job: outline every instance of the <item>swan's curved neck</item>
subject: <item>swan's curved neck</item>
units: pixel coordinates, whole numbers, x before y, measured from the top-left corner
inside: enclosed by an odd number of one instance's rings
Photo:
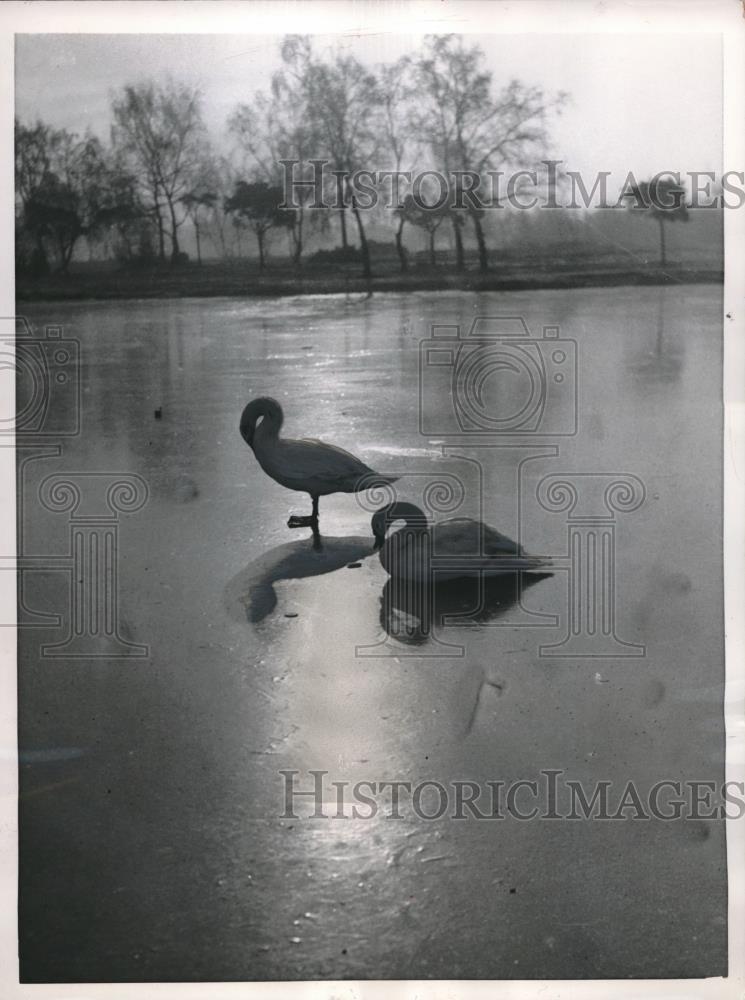
[[[272,406],[266,406],[263,411],[256,416],[262,418],[257,427],[255,424],[255,435],[261,438],[274,438],[278,437],[283,423],[283,416],[282,411],[278,404]]]
[[[427,517],[420,509],[413,504],[405,502],[398,502],[391,505],[386,512],[386,528],[397,521],[403,521],[407,528],[420,531],[426,531],[428,527]]]
[[[254,400],[246,406],[241,417],[240,426],[240,433],[249,446],[253,447],[257,440],[272,440],[278,437],[283,421],[283,414],[281,406],[273,399],[267,397]]]

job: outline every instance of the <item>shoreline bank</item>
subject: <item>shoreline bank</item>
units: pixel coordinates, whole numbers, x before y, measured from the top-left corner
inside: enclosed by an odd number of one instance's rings
[[[209,266],[141,273],[116,272],[58,275],[36,281],[20,278],[16,284],[16,300],[20,302],[58,301],[83,301],[119,299],[232,297],[275,297],[353,293],[442,291],[447,290],[474,292],[633,286],[642,285],[715,284],[723,282],[723,268],[650,265],[634,268],[570,266],[566,267],[510,266],[485,273],[469,271],[460,273],[449,271],[382,275],[367,281],[359,276],[342,273],[242,274],[238,271],[233,274]]]

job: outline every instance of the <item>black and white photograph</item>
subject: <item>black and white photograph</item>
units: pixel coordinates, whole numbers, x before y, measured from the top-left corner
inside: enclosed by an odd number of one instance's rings
[[[741,628],[743,460],[743,215],[745,211],[745,135],[728,107],[745,33],[738,3],[625,4],[339,3],[8,4],[2,27],[13,55],[6,112],[8,285],[2,323],[4,507],[3,688],[4,913],[11,984],[250,984],[286,984],[317,982],[323,998],[367,997],[371,981],[408,980],[401,997],[461,997],[457,981],[505,981],[533,989],[569,981],[694,980],[677,995],[739,997],[745,985],[731,920],[740,920],[745,781]]]

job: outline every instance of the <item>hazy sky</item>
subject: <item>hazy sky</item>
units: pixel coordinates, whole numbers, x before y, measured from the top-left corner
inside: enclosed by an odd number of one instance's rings
[[[659,170],[721,170],[722,120],[721,42],[717,35],[482,35],[468,37],[482,46],[497,86],[515,77],[550,91],[567,90],[573,98],[553,130],[555,152],[570,168],[588,172],[607,169],[622,176],[630,169],[640,178]],[[109,137],[109,91],[145,76],[173,75],[203,88],[205,117],[215,140],[224,136],[226,118],[237,103],[248,101],[257,90],[268,89],[272,72],[279,67],[278,36],[245,35],[18,35],[16,46],[16,112],[24,121],[40,118],[56,126],[82,132],[88,125],[103,138]],[[318,51],[338,44],[370,65],[394,59],[417,48],[422,36],[382,34],[315,37]]]

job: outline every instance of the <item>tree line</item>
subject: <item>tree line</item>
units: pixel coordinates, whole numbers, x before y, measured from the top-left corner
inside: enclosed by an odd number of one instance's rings
[[[64,272],[82,243],[92,258],[115,258],[133,265],[183,261],[182,234],[187,219],[192,224],[198,262],[206,239],[219,257],[242,256],[246,233],[255,239],[261,270],[267,265],[267,242],[272,232],[285,232],[293,263],[300,267],[311,235],[336,233],[341,255],[359,258],[364,276],[373,274],[368,229],[371,217],[387,222],[402,272],[410,265],[404,237],[408,226],[426,234],[431,264],[435,262],[435,239],[442,226],[451,230],[457,271],[465,268],[464,236],[469,228],[477,249],[480,270],[488,270],[490,258],[482,211],[476,206],[426,208],[409,194],[376,215],[366,212],[349,180],[358,170],[467,172],[476,177],[529,164],[547,153],[551,115],[559,111],[565,97],[513,80],[497,88],[481,48],[453,34],[427,36],[419,51],[373,70],[343,50],[317,52],[308,36],[288,35],[280,43],[281,66],[271,77],[270,87],[234,109],[225,125],[231,154],[221,155],[206,129],[201,91],[182,82],[147,80],[125,86],[111,95],[111,131],[106,145],[89,131],[82,136],[41,123],[15,125],[16,225],[17,267],[37,275],[53,267]],[[313,208],[310,184],[289,209],[285,207],[286,160],[296,162],[295,178],[308,180],[313,159],[330,165],[324,183],[342,184],[344,196],[330,209]]]

